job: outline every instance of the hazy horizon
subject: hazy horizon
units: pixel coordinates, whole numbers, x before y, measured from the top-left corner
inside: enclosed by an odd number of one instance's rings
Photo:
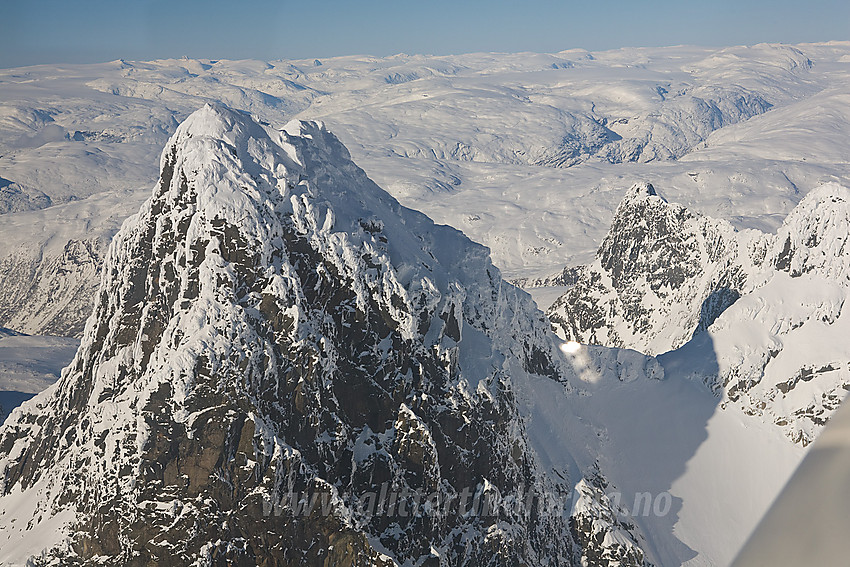
[[[591,4],[537,0],[520,5],[476,0],[460,4],[438,0],[426,4],[402,5],[381,0],[365,5],[334,1],[288,4],[265,0],[243,3],[237,11],[221,0],[176,2],[146,0],[128,4],[89,0],[72,3],[48,0],[0,5],[0,29],[8,46],[0,53],[0,68],[39,64],[92,63],[119,59],[142,60],[186,57],[208,59],[305,59],[355,55],[387,56],[400,53],[442,55],[482,52],[557,52],[570,49],[598,51],[628,47],[654,47],[684,45],[715,47],[764,43],[811,43],[850,39],[850,3],[828,0],[817,0],[801,8],[797,2],[760,0],[746,3],[722,0],[711,5],[665,1],[642,3],[606,2]]]

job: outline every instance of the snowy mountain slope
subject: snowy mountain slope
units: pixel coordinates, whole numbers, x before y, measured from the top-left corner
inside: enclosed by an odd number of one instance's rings
[[[512,565],[516,563],[568,565],[580,557],[606,558],[604,565],[643,565],[635,529],[621,525],[603,500],[570,513],[538,514],[510,504],[521,495],[567,494],[581,478],[550,477],[530,447],[511,381],[541,375],[561,387],[572,371],[564,362],[543,316],[527,295],[502,281],[485,248],[409,209],[404,209],[351,162],[345,147],[319,123],[293,122],[280,131],[263,127],[244,114],[207,105],[181,124],[161,156],[161,180],[138,214],[128,218],[108,250],[94,309],[76,357],[57,384],[16,410],[0,430],[2,561],[18,565],[34,554],[100,564],[186,564],[222,561],[238,564],[361,564]],[[360,495],[388,487],[408,506],[417,489],[451,500],[469,489],[482,498],[501,496],[489,514],[434,513],[374,514],[357,505]],[[294,490],[328,495],[329,513],[298,514],[285,495]]]
[[[757,566],[767,563],[771,565],[839,565],[845,562],[847,553],[843,538],[848,528],[846,479],[850,470],[848,443],[850,436],[850,405],[837,412],[797,469],[732,565],[739,567]],[[810,518],[804,526],[800,526],[799,517]]]
[[[4,254],[16,274],[47,273],[31,263],[59,263],[64,242],[49,252],[42,245],[47,239],[86,240],[112,237],[115,228],[97,229],[113,213],[101,197],[79,209],[94,214],[87,229],[72,234],[50,217],[57,204],[65,211],[93,195],[119,190],[137,207],[156,178],[155,157],[178,122],[205,101],[221,101],[278,124],[292,118],[320,118],[338,132],[368,173],[404,203],[458,229],[491,248],[495,262],[510,277],[542,277],[591,260],[613,215],[620,188],[642,179],[664,184],[666,195],[704,213],[729,220],[736,226],[773,230],[805,193],[827,180],[849,183],[845,89],[849,69],[847,43],[789,46],[766,45],[715,50],[685,47],[546,54],[479,54],[456,56],[347,57],[324,60],[263,62],[172,60],[0,69],[0,211],[7,211],[0,226],[2,239],[18,241],[22,224],[8,216],[43,220],[26,229],[25,250],[7,249]],[[24,304],[19,315],[7,311],[0,323],[17,325],[42,307]],[[3,286],[26,291],[34,282],[13,281],[3,274]],[[57,330],[46,322],[23,329],[33,333]],[[11,212],[46,207],[49,212],[37,217]],[[541,162],[554,166],[577,162],[569,169],[528,165]],[[632,159],[646,163],[608,163]]]
[[[144,198],[138,193],[117,191],[112,193],[101,193],[82,200],[21,213],[4,215],[0,227],[4,240],[4,253],[0,258],[0,276],[5,292],[0,298],[0,312],[4,321],[18,330],[32,334],[43,333],[80,337],[86,319],[91,310],[95,291],[99,284],[99,274],[106,248],[125,218],[138,209]]]
[[[786,167],[793,167],[795,162],[812,161],[825,164],[830,162],[841,163],[848,161],[848,151],[845,144],[847,124],[850,117],[846,107],[848,80],[846,69],[848,61],[843,45],[822,44],[799,46],[812,58],[819,62],[815,65],[824,72],[814,92],[809,96],[776,108],[755,120],[738,123],[712,133],[698,152],[693,153],[685,159],[689,161],[707,160],[733,162],[741,160],[741,150],[749,157],[776,163],[785,162]]]
[[[607,485],[603,492],[621,508],[621,521],[638,525],[647,538],[643,546],[655,565],[719,566],[729,564],[802,458],[805,449],[791,442],[778,428],[747,415],[731,405],[721,408],[720,401],[701,381],[691,379],[682,368],[632,351],[577,345],[566,354],[580,378],[571,380],[572,389],[567,391],[552,382],[536,377],[518,387],[518,396],[530,421],[528,427],[533,444],[540,452],[545,463],[555,470],[603,471]],[[711,347],[689,353],[692,365],[717,365]]]
[[[68,240],[59,256],[46,258],[29,258],[29,250],[21,247],[16,255],[8,256],[0,262],[0,268],[11,284],[6,288],[0,307],[0,315],[11,326],[26,331],[35,330],[62,336],[77,336],[83,331],[83,323],[89,314],[93,295],[97,288],[95,284],[106,244],[100,240]]]
[[[579,275],[579,281],[552,305],[548,315],[561,337],[586,343],[634,348],[652,354],[665,353],[661,359],[721,391],[725,402],[783,428],[796,443],[809,444],[850,387],[850,354],[842,338],[846,335],[844,305],[850,291],[850,259],[847,244],[850,221],[850,190],[829,183],[808,194],[788,216],[775,236],[751,230],[737,233],[729,223],[698,215],[657,195],[651,185],[637,185],[630,190],[618,208],[612,228],[600,248],[595,262]],[[716,354],[717,367],[694,367],[691,355],[709,345]]]

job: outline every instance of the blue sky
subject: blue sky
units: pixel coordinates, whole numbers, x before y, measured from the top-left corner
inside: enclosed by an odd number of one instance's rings
[[[149,59],[165,57],[291,59],[357,54],[386,55],[398,53],[444,54],[483,51],[557,51],[578,47],[594,50],[631,46],[652,46],[686,44],[717,46],[771,42],[792,43],[850,39],[850,0],[773,0],[655,1],[585,0],[581,2],[541,0],[513,1],[360,1],[302,0],[298,1],[140,0],[135,2],[92,0],[0,0],[0,67],[42,63],[94,62],[118,59]]]

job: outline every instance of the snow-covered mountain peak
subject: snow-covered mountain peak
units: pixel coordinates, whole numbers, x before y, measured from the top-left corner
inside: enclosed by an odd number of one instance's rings
[[[629,558],[610,565],[642,565],[644,555],[629,530],[610,522],[571,532],[568,514],[539,514],[501,505],[485,514],[373,512],[361,504],[373,491],[392,490],[396,500],[412,506],[415,498],[457,499],[463,493],[543,496],[571,491],[569,478],[548,476],[530,445],[512,383],[537,376],[562,389],[571,371],[531,297],[503,281],[483,246],[398,204],[350,160],[344,146],[319,123],[300,122],[278,131],[224,107],[207,106],[192,115],[165,146],[159,183],[138,214],[127,220],[108,248],[98,294],[77,355],[58,383],[15,411],[0,430],[0,543],[0,562],[22,563],[45,550],[60,558],[78,557],[83,564],[125,556],[177,566],[219,560],[240,564],[272,563],[277,549],[295,550],[307,565],[358,557],[377,565],[434,562],[451,565],[570,564],[573,556],[595,554]],[[324,497],[323,512],[304,516],[294,509],[292,498]]]
[[[237,144],[250,134],[247,130],[254,130],[254,136],[261,130],[255,121],[245,117],[238,112],[218,104],[208,103],[191,114],[180,124],[171,139],[171,143],[178,142],[195,137],[204,137],[216,139],[230,139],[232,143]]]
[[[269,197],[275,198],[274,193],[287,197],[294,187],[305,179],[306,171],[344,168],[351,159],[347,150],[336,137],[327,130],[322,122],[294,120],[277,130],[267,123],[257,121],[248,114],[217,104],[207,103],[181,123],[166,145],[161,157],[161,172],[170,173],[175,167],[184,169],[185,176],[197,175],[212,162],[232,173],[239,172],[250,177],[250,181],[236,177],[209,178],[197,188],[201,191],[213,190],[207,198],[227,199],[220,190],[222,181],[235,192],[242,190],[258,201]],[[316,198],[315,190],[331,191],[330,187],[316,186],[307,191]],[[375,197],[384,192],[375,186],[369,188]],[[263,193],[253,193],[250,188],[265,185]],[[160,185],[160,189],[181,189],[179,184],[171,188]],[[359,189],[362,184],[354,183],[351,189]],[[326,196],[340,198],[340,193],[334,193]],[[274,181],[287,180],[278,187]]]
[[[850,258],[847,241],[850,230],[850,190],[832,182],[810,192],[791,212],[774,235],[754,230],[736,231],[729,222],[704,216],[633,187],[622,201],[594,262],[581,272],[576,284],[554,303],[548,315],[560,336],[584,343],[633,348],[649,354],[665,354],[660,358],[699,377],[727,400],[752,415],[761,415],[783,428],[792,440],[805,444],[811,441],[841,399],[850,381],[843,344],[835,345],[832,337],[846,335],[843,329],[848,320],[844,306],[850,290]],[[694,362],[701,356],[709,362],[702,369]]]
[[[810,272],[836,281],[843,282],[850,280],[850,246],[847,241],[850,237],[850,189],[835,183],[827,183],[808,193],[788,216],[779,230],[770,254],[777,269],[789,272],[793,277]]]
[[[154,192],[154,201],[162,199],[166,206],[186,206],[186,182],[198,195],[190,197],[198,202],[188,208],[203,209],[205,218],[222,217],[247,228],[250,223],[250,210],[263,217],[273,212],[287,214],[300,232],[316,231],[320,233],[341,232],[350,240],[369,241],[374,251],[382,251],[393,264],[405,263],[409,266],[397,274],[406,285],[422,273],[442,287],[450,283],[445,268],[450,265],[456,276],[466,280],[466,261],[472,256],[483,262],[490,256],[488,249],[465,239],[464,247],[445,244],[463,236],[455,229],[443,225],[433,229],[433,222],[420,213],[404,208],[354,164],[346,147],[319,121],[293,120],[280,129],[256,122],[249,115],[218,105],[208,104],[188,117],[171,138],[162,155],[162,175],[169,175],[168,184],[163,179]],[[499,270],[492,268],[496,277]]]

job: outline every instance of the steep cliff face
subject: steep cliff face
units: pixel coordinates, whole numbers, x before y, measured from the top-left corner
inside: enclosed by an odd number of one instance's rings
[[[736,232],[729,223],[696,214],[679,205],[667,203],[649,184],[633,186],[619,206],[611,230],[600,247],[594,262],[580,273],[577,283],[550,308],[549,316],[559,336],[585,343],[634,348],[650,354],[666,353],[660,359],[705,381],[730,403],[740,404],[747,413],[763,416],[786,430],[790,438],[807,445],[850,387],[850,351],[834,337],[845,336],[843,307],[850,292],[850,259],[847,242],[850,225],[850,190],[835,184],[825,185],[807,195],[773,236],[752,230]],[[704,368],[687,368],[689,356],[709,349],[716,363]]]
[[[563,381],[567,373],[544,318],[527,295],[502,281],[483,247],[397,203],[353,164],[342,144],[319,123],[294,122],[277,132],[231,110],[207,106],[184,121],[162,154],[160,182],[139,214],[127,220],[107,252],[100,288],[76,358],[55,386],[15,411],[0,431],[2,493],[7,505],[0,526],[8,543],[29,550],[39,526],[49,525],[55,541],[41,540],[33,549],[44,556],[82,562],[135,565],[242,564],[247,565],[360,564],[471,565],[571,564],[582,553],[570,534],[569,515],[521,505],[572,489],[568,480],[551,481],[537,464],[514,400],[511,376],[532,373]],[[635,562],[643,562],[638,545],[619,541]]]
[[[684,345],[695,333],[707,328],[719,314],[739,297],[746,283],[751,263],[747,247],[758,239],[753,232],[737,233],[730,224],[693,213],[680,205],[668,203],[650,184],[637,184],[630,189],[617,209],[611,228],[598,251],[595,261],[580,274],[576,284],[550,308],[549,315],[557,333],[563,337],[584,343],[633,348],[653,355]]]

